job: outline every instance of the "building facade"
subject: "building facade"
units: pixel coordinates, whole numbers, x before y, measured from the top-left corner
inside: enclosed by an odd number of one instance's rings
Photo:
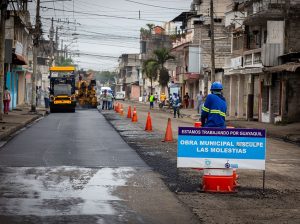
[[[125,95],[127,99],[138,100],[141,95],[141,88],[140,84],[141,70],[141,65],[139,57],[139,54],[122,54],[119,58],[118,76],[116,78],[116,90],[117,92],[121,91],[125,91]]]
[[[272,1],[263,0],[259,1],[233,1],[228,6],[226,14],[226,26],[231,32],[232,45],[231,50],[232,55],[226,70],[226,87],[230,90],[227,92],[228,104],[228,115],[231,117],[253,120],[269,123],[299,121],[299,89],[295,86],[299,85],[298,65],[299,61],[299,42],[296,41],[300,39],[299,24],[295,21],[299,21],[300,1]]]
[[[205,1],[192,1],[191,10],[187,12],[183,12],[172,20],[175,23],[180,23],[180,28],[173,37],[173,44],[172,53],[176,56],[177,62],[176,70],[173,73],[173,82],[181,84],[181,95],[188,93],[191,101],[189,105],[193,108],[197,106],[196,101],[197,94],[201,91],[206,94],[208,94],[208,90],[211,83],[211,72],[212,68],[211,63],[211,20],[209,12],[210,6],[210,0]],[[224,4],[229,1],[214,1],[214,8],[215,12],[213,17],[214,23],[214,35],[215,49],[214,53],[215,61],[215,80],[218,81],[223,82],[225,61],[230,55],[230,48],[231,44],[230,39],[230,33],[225,28],[225,9]]]
[[[5,36],[5,85],[11,93],[10,109],[15,109],[17,105],[21,105],[25,103],[26,99],[26,90],[27,92],[26,77],[27,75],[32,73],[31,66],[28,61],[28,56],[32,50],[32,40],[31,35],[28,28],[31,26],[30,21],[30,17],[29,13],[25,7],[24,9],[17,11],[8,11],[7,19],[5,22],[5,27],[6,31]]]

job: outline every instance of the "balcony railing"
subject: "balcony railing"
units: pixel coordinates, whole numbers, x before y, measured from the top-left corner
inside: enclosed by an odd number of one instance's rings
[[[261,48],[257,49],[246,51],[243,53],[244,63],[244,67],[261,67],[262,65],[261,52]]]

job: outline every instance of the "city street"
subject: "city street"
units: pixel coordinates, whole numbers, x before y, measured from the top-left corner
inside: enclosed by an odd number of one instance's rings
[[[0,223],[135,223],[198,223],[193,215],[168,189],[161,180],[159,174],[153,172],[135,152],[130,148],[97,110],[79,110],[75,113],[63,113],[51,114],[15,137],[0,149]]]
[[[246,1],[228,0],[224,1],[204,0],[117,0],[111,1],[87,0],[0,0],[0,224],[194,224],[300,224],[300,40],[300,0],[281,1],[251,0]]]

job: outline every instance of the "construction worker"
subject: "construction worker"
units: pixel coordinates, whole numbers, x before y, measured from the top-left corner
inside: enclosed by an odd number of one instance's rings
[[[226,101],[222,94],[223,85],[219,82],[214,82],[211,86],[211,94],[208,95],[204,104],[202,107],[201,120],[203,128],[204,127],[211,127],[226,128],[225,119],[227,107],[226,105]]]
[[[178,95],[175,93],[173,93],[172,102],[173,110],[174,114],[174,118],[176,118],[176,112],[178,116],[179,119],[180,115],[180,111],[181,101],[179,95]]]
[[[166,96],[164,92],[162,92],[160,96],[160,102],[159,107],[162,108],[163,108],[164,105],[165,107],[166,97]]]
[[[152,91],[149,97],[150,107],[150,109],[153,109],[154,105],[154,103],[155,99],[153,93],[152,95]]]

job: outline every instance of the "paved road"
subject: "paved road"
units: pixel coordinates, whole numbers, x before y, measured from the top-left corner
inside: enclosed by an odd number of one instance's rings
[[[0,149],[0,223],[128,223],[198,223],[194,216],[168,190],[161,180],[159,175],[153,172],[140,158],[122,139],[117,133],[96,110],[80,110],[73,114],[63,113],[52,114],[21,133]]]

